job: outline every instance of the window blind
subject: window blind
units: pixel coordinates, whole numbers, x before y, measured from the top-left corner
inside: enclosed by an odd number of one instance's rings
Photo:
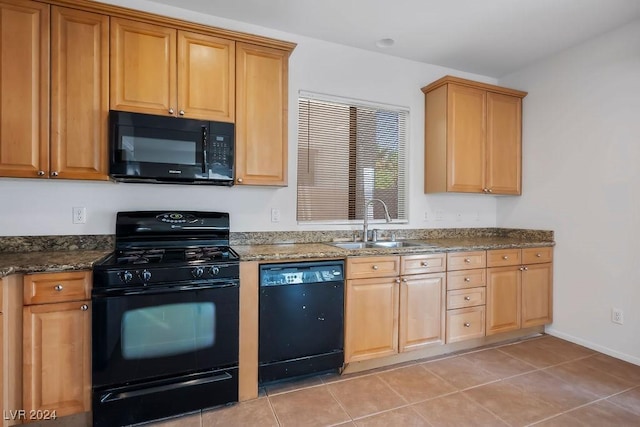
[[[369,219],[385,219],[383,206],[379,203],[372,203],[364,213],[365,201],[375,198],[383,200],[387,206],[392,220],[407,221],[406,194],[407,173],[406,166],[407,129],[408,111],[375,106],[365,106],[354,103],[329,101],[300,96],[299,101],[297,208],[297,222],[338,222],[363,221],[365,213]]]

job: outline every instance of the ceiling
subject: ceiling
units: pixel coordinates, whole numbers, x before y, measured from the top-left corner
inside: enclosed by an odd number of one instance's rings
[[[640,18],[640,0],[152,0],[160,3],[350,46],[497,78],[518,70],[533,62]],[[376,47],[376,41],[391,37],[395,42],[393,46],[385,48]]]

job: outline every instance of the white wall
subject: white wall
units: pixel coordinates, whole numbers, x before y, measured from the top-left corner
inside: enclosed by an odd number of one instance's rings
[[[549,329],[551,333],[625,359],[640,365],[640,265],[638,261],[640,232],[640,20],[499,80],[501,85],[525,88],[529,93],[524,102],[523,147],[523,197],[498,199],[497,226],[512,227],[549,228],[555,230],[554,287],[554,322]],[[624,309],[624,325],[616,325],[610,322],[612,307]]]
[[[309,229],[335,229],[335,226],[298,226],[296,222],[297,96],[299,90],[310,91],[410,107],[410,165],[409,224],[401,226],[410,228],[475,227],[496,226],[496,200],[487,196],[449,195],[424,196],[423,191],[423,96],[421,87],[447,74],[495,83],[493,79],[315,40],[141,0],[112,0],[111,3],[220,27],[273,37],[299,43],[290,58],[289,141],[289,187],[282,188],[235,187],[231,188],[164,185],[16,179],[0,179],[0,235],[97,234],[110,234],[114,232],[115,213],[119,210],[160,209],[195,209],[228,211],[232,217],[232,231],[259,231]],[[87,224],[72,225],[71,209],[75,206],[87,207]],[[281,223],[270,223],[271,207],[281,210]],[[437,210],[443,218],[436,221]],[[425,212],[429,212],[429,221],[424,219]],[[341,226],[345,229],[357,227]]]

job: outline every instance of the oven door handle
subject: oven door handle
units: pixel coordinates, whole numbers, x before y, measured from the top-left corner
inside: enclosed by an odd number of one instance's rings
[[[126,399],[138,396],[141,396],[193,386],[212,383],[231,379],[232,375],[227,372],[223,372],[223,373],[208,377],[198,379],[194,379],[175,383],[151,387],[137,390],[115,393],[109,392],[100,397],[100,402],[102,403]]]
[[[152,287],[133,289],[117,289],[104,291],[98,293],[94,290],[93,297],[113,297],[139,295],[146,295],[161,294],[192,291],[227,288],[239,286],[238,282],[223,282],[221,283],[203,284],[172,286],[166,286]]]

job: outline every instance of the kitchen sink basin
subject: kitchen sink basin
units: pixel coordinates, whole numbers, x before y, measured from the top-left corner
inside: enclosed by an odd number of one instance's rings
[[[363,249],[373,249],[377,248],[381,249],[388,248],[421,247],[432,247],[435,246],[427,243],[404,241],[377,241],[375,242],[339,242],[327,243],[333,246],[338,247],[342,249],[352,250]]]

